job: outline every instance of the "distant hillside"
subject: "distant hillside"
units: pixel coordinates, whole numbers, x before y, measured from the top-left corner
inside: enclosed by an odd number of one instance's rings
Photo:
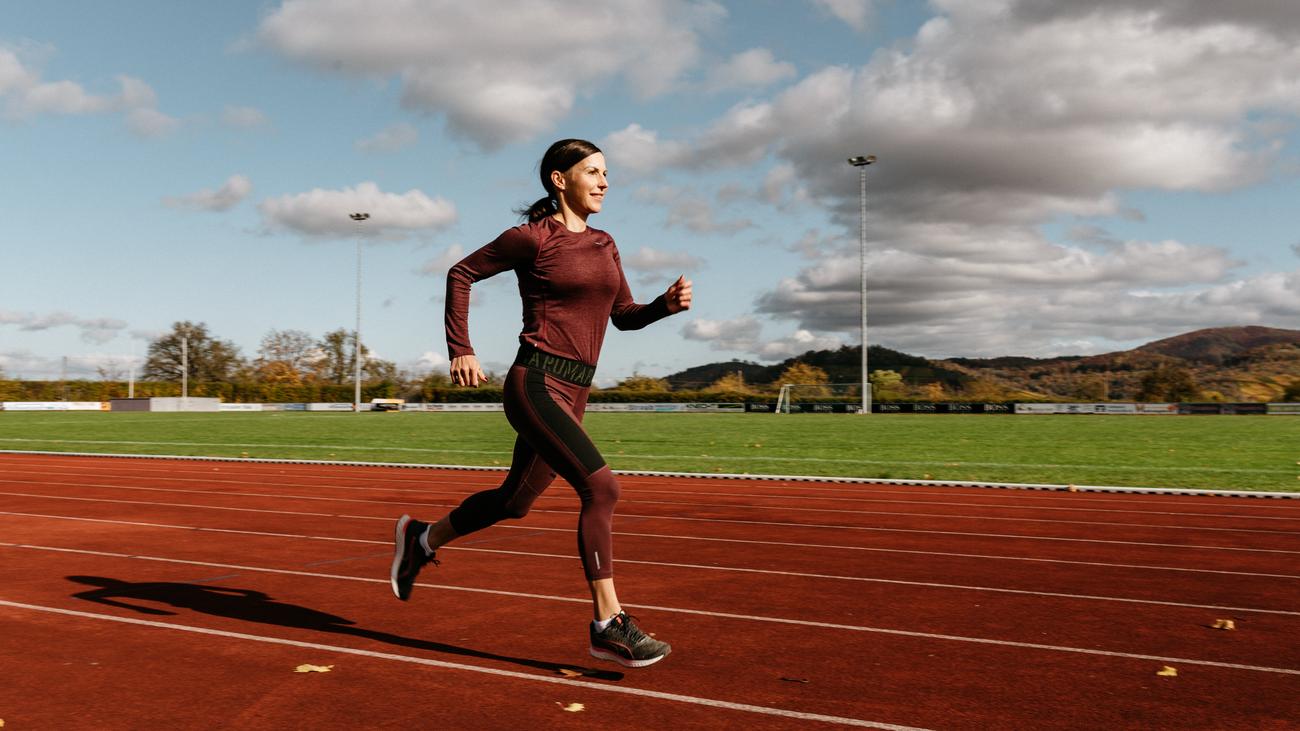
[[[1247,326],[1200,330],[1156,341],[1125,351],[1089,356],[1070,356],[1042,359],[1019,356],[931,360],[872,345],[868,352],[871,371],[892,370],[901,373],[906,384],[943,384],[945,394],[965,398],[1123,401],[1138,399],[1143,383],[1153,372],[1185,374],[1197,390],[1194,400],[1279,401],[1291,389],[1300,388],[1300,330]],[[814,350],[769,366],[746,361],[711,363],[672,374],[665,379],[676,389],[705,387],[727,374],[740,371],[747,383],[757,385],[772,384],[795,360],[824,369],[834,383],[856,383],[860,377],[860,348],[847,346],[834,350]]]
[[[831,383],[857,383],[860,379],[861,346],[845,346],[835,350],[812,350],[769,366],[743,361],[732,361],[708,364],[691,368],[669,375],[664,379],[675,389],[700,387],[710,385],[725,375],[740,371],[747,383],[755,385],[773,384],[785,370],[798,360],[826,371]],[[870,370],[892,370],[900,373],[907,383],[929,383],[940,382],[949,387],[958,388],[970,378],[961,372],[939,365],[925,358],[910,355],[879,346],[871,346],[867,350]]]
[[[1265,401],[1281,399],[1289,387],[1300,382],[1300,330],[1248,326],[1199,330],[1149,343],[1130,350],[1091,356],[1042,359],[1025,358],[951,359],[941,362],[972,377],[1029,390],[1051,398],[1091,400],[1136,400],[1141,392],[1143,379],[1159,368],[1185,371],[1198,388],[1200,400]]]
[[[1300,345],[1300,331],[1255,326],[1204,329],[1156,341],[1139,347],[1138,351],[1163,355],[1198,363],[1222,364],[1253,350],[1279,344]]]

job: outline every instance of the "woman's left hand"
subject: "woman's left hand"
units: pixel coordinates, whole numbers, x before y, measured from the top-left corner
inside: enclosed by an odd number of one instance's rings
[[[669,314],[674,314],[690,308],[692,297],[692,283],[682,275],[671,285],[665,293],[665,300]]]

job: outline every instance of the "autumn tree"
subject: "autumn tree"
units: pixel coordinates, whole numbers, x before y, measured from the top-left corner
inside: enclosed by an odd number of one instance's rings
[[[619,382],[615,388],[619,390],[645,392],[659,392],[672,390],[669,384],[663,379],[656,378],[649,376],[635,374]]]
[[[1300,379],[1291,383],[1286,389],[1281,397],[1283,402],[1300,402]]]
[[[1202,394],[1192,375],[1186,368],[1173,363],[1162,363],[1142,377],[1136,399],[1145,402],[1179,402],[1197,400]]]
[[[896,371],[887,369],[871,371],[870,380],[874,400],[889,401],[898,399],[903,396],[902,375]]]
[[[355,377],[355,350],[356,338],[354,332],[339,328],[326,334],[316,345],[320,355],[313,365],[316,375],[327,383],[341,384],[351,382]],[[361,342],[362,373],[363,381],[370,382],[396,379],[397,370],[395,365],[390,361],[370,357],[370,349]]]
[[[183,321],[174,323],[171,332],[153,341],[149,346],[143,373],[145,379],[177,382],[182,380],[182,363],[187,361],[188,379],[197,382],[214,382],[229,381],[233,375],[243,364],[237,347],[228,341],[218,340],[209,333],[206,324]]]
[[[821,388],[806,388],[801,390],[800,395],[807,397],[825,397],[830,396],[830,389],[825,387],[830,382],[828,374],[822,369],[799,361],[795,361],[781,373],[777,380],[780,385],[791,384],[805,386],[821,386]]]
[[[276,330],[272,329],[263,337],[254,366],[257,379],[262,382],[296,384],[314,375],[314,365],[321,356],[318,344],[309,333],[299,330]]]
[[[724,375],[713,383],[708,389],[709,391],[731,393],[748,394],[754,391],[746,382],[742,372],[738,371],[733,371]]]

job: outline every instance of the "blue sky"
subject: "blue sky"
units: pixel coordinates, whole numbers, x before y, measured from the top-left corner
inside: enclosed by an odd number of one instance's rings
[[[612,0],[575,17],[572,3],[351,2],[91,3],[52,1],[11,6],[0,32],[0,160],[4,160],[0,367],[10,377],[57,378],[66,356],[70,375],[95,377],[100,366],[119,370],[176,320],[200,321],[251,359],[268,330],[297,329],[316,335],[353,324],[356,228],[345,214],[366,209],[362,338],[379,355],[415,372],[446,366],[441,305],[446,267],[516,222],[509,209],[538,197],[535,163],[551,140],[569,136],[591,138],[607,152],[613,188],[594,225],[614,234],[636,298],[648,302],[682,272],[696,281],[695,308],[637,333],[610,332],[597,377],[605,385],[636,372],[659,376],[716,359],[775,361],[806,350],[858,342],[858,184],[845,157],[870,152],[868,254],[872,342],[929,357],[1100,353],[1207,326],[1300,327],[1299,196],[1300,10],[1270,3],[859,0]],[[476,285],[470,333],[487,368],[502,370],[513,353],[520,315],[512,275]]]

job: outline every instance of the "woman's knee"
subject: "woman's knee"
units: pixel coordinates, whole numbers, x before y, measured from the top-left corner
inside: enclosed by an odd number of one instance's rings
[[[586,490],[580,492],[584,503],[589,503],[598,508],[608,508],[611,512],[621,495],[620,485],[608,465],[590,475],[585,481]]]

